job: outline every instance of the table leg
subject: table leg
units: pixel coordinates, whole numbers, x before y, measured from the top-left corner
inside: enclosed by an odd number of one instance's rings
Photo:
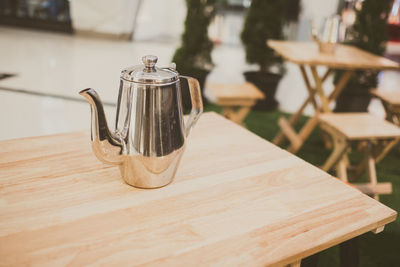
[[[340,78],[331,94],[328,96],[327,100],[326,100],[328,104],[337,98],[337,97],[343,89],[351,77],[353,75],[354,71],[350,70],[344,73]],[[322,132],[322,137],[324,141],[325,146],[328,150],[332,148],[332,143],[331,143],[329,138],[323,133]],[[324,82],[331,72],[331,69],[328,69],[327,73],[324,75],[321,81]],[[324,94],[322,98],[325,98]]]
[[[369,183],[352,184],[364,193],[373,196],[377,200],[379,200],[379,194],[390,194],[392,191],[392,184],[389,182],[379,183],[377,179],[375,164],[377,163],[377,158],[374,153],[373,149],[374,145],[372,141],[368,141],[364,147],[365,151],[365,156],[362,162],[356,167],[356,171],[354,174],[355,180],[367,167],[367,174],[369,181]]]
[[[367,165],[368,160],[367,157],[363,157],[365,158],[356,166],[352,168],[354,169],[352,173],[351,181],[354,181],[358,179],[359,177],[364,171]]]
[[[331,101],[335,100],[342,91],[347,83],[354,73],[354,70],[347,70],[340,78],[338,82],[336,84],[334,89],[328,98],[330,102]]]
[[[322,131],[321,133],[320,133],[324,143],[326,149],[328,150],[332,149],[333,145],[331,140],[328,134]]]
[[[337,144],[334,144],[334,149],[333,151],[326,162],[324,164],[322,167],[323,170],[328,172],[328,171],[334,167],[345,153],[348,147],[345,141],[343,141]]]
[[[321,100],[323,104],[323,112],[330,112],[329,104],[330,100],[325,95],[323,91],[322,85],[332,72],[332,69],[327,69],[324,75],[320,78],[317,71],[315,67],[311,69],[317,89],[318,88],[321,88],[318,90],[313,89],[319,93]],[[328,150],[332,148],[332,143],[330,139],[327,135],[326,133],[322,132],[322,138],[324,141],[325,146]],[[318,110],[320,108],[315,107],[315,110]]]
[[[344,160],[343,157],[348,148],[348,144],[345,138],[345,137],[334,131],[329,127],[324,125],[320,126],[326,131],[329,132],[332,137],[333,141],[333,151],[327,160],[322,167],[323,171],[328,171],[338,164],[338,162]],[[347,173],[346,176],[347,178]]]
[[[351,176],[351,182],[355,181],[360,174],[367,168],[367,172],[369,180],[369,183],[352,183],[352,185],[359,189],[359,190],[365,194],[373,196],[377,200],[379,199],[378,194],[390,194],[392,191],[392,186],[390,182],[378,183],[377,179],[375,166],[376,162],[376,157],[374,157],[373,148],[372,142],[368,141],[366,145],[364,146],[365,156],[359,165],[355,167],[355,169]],[[347,173],[343,165],[347,165],[345,154],[337,164],[337,169],[338,177],[345,181],[346,181],[347,177]]]
[[[322,80],[323,83],[330,75],[331,73],[332,75],[333,70],[328,68],[325,73],[322,77],[321,81]]]
[[[327,97],[324,93],[322,85],[332,72],[329,68],[324,75],[320,77],[315,66],[310,66],[313,79],[315,84],[315,88],[312,87],[304,65],[300,65],[300,68],[302,76],[309,94],[309,96],[297,112],[289,118],[289,122],[284,118],[280,118],[279,125],[281,129],[273,140],[273,144],[279,145],[287,136],[291,144],[288,149],[290,152],[295,153],[300,149],[304,142],[309,136],[318,123],[317,118],[321,108],[321,112],[330,112],[329,103],[335,99],[342,90],[354,72],[353,70],[349,70],[344,73],[335,87],[334,91]],[[298,121],[305,108],[311,102],[315,111],[316,115],[305,124],[298,135],[293,127]],[[321,99],[322,107],[319,107],[315,99],[315,93],[318,93]]]
[[[383,231],[385,226],[381,226],[377,228],[371,231],[375,234],[377,234]]]
[[[314,110],[318,110],[319,108],[317,103],[314,97],[315,89],[313,88],[312,87],[305,68],[304,65],[300,65],[300,70],[304,81],[309,94],[309,98],[314,108]]]
[[[301,147],[302,143],[303,142],[299,142],[300,139],[293,128],[298,121],[307,105],[311,102],[317,114],[319,109],[319,108],[314,96],[316,90],[312,87],[309,79],[304,65],[300,65],[300,70],[307,89],[309,94],[308,98],[305,100],[297,112],[289,118],[289,121],[282,117],[279,121],[279,125],[281,126],[281,130],[276,136],[273,140],[274,145],[279,145],[284,139],[284,138],[289,136],[292,137],[290,140],[293,146],[296,151]],[[328,75],[328,72],[327,72],[324,77]]]
[[[327,113],[331,112],[330,108],[329,107],[329,99],[325,96],[322,85],[322,80],[319,76],[317,70],[315,66],[311,66],[310,68],[314,79],[316,90],[320,97],[322,105],[322,108],[323,112]]]
[[[373,152],[373,156],[375,160],[375,163],[379,163],[390,151],[396,144],[400,142],[400,138],[399,138],[389,141],[381,141],[374,147]],[[354,167],[353,176],[352,174],[352,179],[355,180],[362,174],[367,167],[368,165],[368,158],[369,157],[365,156],[362,162],[358,165]]]

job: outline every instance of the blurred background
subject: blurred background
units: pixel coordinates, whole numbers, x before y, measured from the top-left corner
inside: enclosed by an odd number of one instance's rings
[[[221,108],[215,105],[206,83],[245,83],[249,73],[272,74],[276,81],[264,91],[267,97],[266,102],[256,106],[246,119],[244,125],[251,131],[268,140],[272,140],[278,130],[277,120],[281,116],[287,116],[298,109],[308,95],[301,73],[297,65],[286,62],[276,56],[265,44],[267,39],[277,39],[299,41],[311,41],[311,28],[319,29],[326,18],[335,15],[340,16],[342,23],[340,42],[352,44],[369,52],[400,62],[400,0],[197,0],[0,0],[0,140],[77,131],[90,131],[90,106],[77,92],[90,86],[98,91],[104,103],[109,125],[114,125],[115,110],[118,94],[120,71],[126,67],[142,64],[141,59],[143,55],[158,55],[158,67],[168,66],[172,62],[176,62],[179,73],[199,78],[207,103],[204,109],[220,112]],[[348,101],[350,110],[367,111],[382,118],[386,115],[380,101],[371,98],[369,91],[373,87],[383,91],[400,91],[400,71],[369,72],[358,73],[337,99],[348,100],[351,95],[363,100],[359,107],[354,100]],[[400,218],[379,235],[365,234],[360,239],[360,266],[400,266]],[[395,210],[400,211],[400,150],[398,146],[377,166],[378,174],[393,184],[393,194],[382,196],[381,201]],[[315,165],[320,166],[331,152],[324,147],[320,134],[314,133],[297,155]],[[339,249],[335,247],[322,253],[318,266],[339,266]],[[328,91],[333,89],[334,78],[330,77],[326,82]],[[312,106],[305,109],[305,115],[313,115]],[[305,122],[307,118],[302,116],[301,123]],[[369,10],[363,10],[363,6],[368,6]]]
[[[79,90],[90,87],[96,88],[107,105],[107,111],[110,122],[114,119],[114,105],[117,99],[120,72],[123,68],[141,63],[141,57],[149,53],[159,56],[159,66],[167,66],[172,60],[176,49],[181,46],[181,36],[185,29],[185,20],[189,5],[183,0],[116,0],[112,1],[100,0],[0,0],[0,122],[2,126],[0,133],[0,139],[7,139],[89,129],[89,107],[78,94]],[[240,37],[243,30],[246,13],[251,4],[251,0],[227,0],[223,1],[209,1],[212,9],[212,18],[207,26],[209,39],[213,42],[212,57],[212,65],[208,69],[207,82],[245,82],[243,72],[256,70],[259,66],[247,62],[244,48]],[[312,23],[337,13],[344,14],[349,24],[354,23],[354,11],[362,1],[346,1],[291,0],[284,18],[286,22],[283,31],[285,39],[309,41]],[[298,67],[285,62],[286,71],[277,88],[275,97],[279,104],[278,109],[288,112],[295,111],[307,95]],[[398,13],[392,24],[395,29],[392,42],[387,43],[386,55],[398,60],[400,53],[400,44],[395,42],[398,37]],[[389,90],[400,83],[399,73],[387,72],[379,75],[379,87]],[[379,102],[372,101],[369,109],[380,116],[385,116]],[[312,113],[311,107],[305,112]]]

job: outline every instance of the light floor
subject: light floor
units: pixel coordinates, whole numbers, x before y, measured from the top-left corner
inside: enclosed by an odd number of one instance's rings
[[[179,40],[166,42],[133,42],[96,39],[51,33],[0,27],[0,73],[15,73],[15,77],[0,80],[0,140],[81,130],[88,130],[90,126],[90,111],[89,106],[78,93],[82,89],[89,87],[95,88],[106,103],[106,111],[110,125],[113,125],[115,107],[118,91],[120,71],[125,67],[141,63],[141,56],[148,54],[153,54],[159,56],[159,66],[168,66],[176,48],[179,44]],[[244,83],[243,72],[256,67],[246,65],[244,51],[241,46],[220,46],[214,48],[213,55],[215,66],[207,81],[230,83]],[[287,64],[288,72],[279,85],[277,96],[281,109],[290,112],[295,111],[306,97],[306,91],[297,65]],[[396,72],[386,72],[381,77],[380,90],[400,90],[400,74]],[[370,107],[370,111],[382,117],[383,110],[379,102],[373,102]],[[309,106],[307,114],[313,113]]]

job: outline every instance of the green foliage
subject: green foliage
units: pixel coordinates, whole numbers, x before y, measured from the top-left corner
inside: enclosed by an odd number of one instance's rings
[[[382,55],[385,51],[385,43],[388,39],[387,30],[387,22],[388,14],[390,10],[392,0],[365,0],[362,6],[362,9],[356,12],[356,21],[354,25],[354,40],[350,42],[352,44],[362,49],[378,55]]]
[[[216,10],[215,5],[217,0],[186,0],[187,8],[187,13],[185,21],[185,29],[182,38],[182,45],[176,50],[172,60],[177,64],[177,70],[186,70],[195,68],[198,69],[211,70],[213,64],[211,56],[211,52],[213,48],[213,44],[208,35],[208,27],[215,15]]]
[[[387,29],[387,17],[391,6],[392,0],[364,0],[361,10],[356,11],[356,20],[352,32],[352,39],[346,43],[354,46],[379,56],[383,55],[388,38]],[[358,88],[362,87],[371,88],[376,87],[377,83],[377,71],[358,71],[349,82],[344,90],[351,90],[351,88]],[[336,72],[335,83],[338,79],[342,71]]]
[[[251,5],[246,15],[244,26],[241,36],[242,41],[245,47],[246,53],[246,59],[249,64],[259,64],[261,71],[268,71],[273,66],[278,66],[282,71],[282,58],[276,55],[274,51],[265,44],[268,39],[283,39],[284,15],[286,12],[286,0],[252,0]]]
[[[291,1],[286,1],[286,7],[285,16],[285,20],[288,22],[298,22],[301,8],[301,0],[289,0]]]

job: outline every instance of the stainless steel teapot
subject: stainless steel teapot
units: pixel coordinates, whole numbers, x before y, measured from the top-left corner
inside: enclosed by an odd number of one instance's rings
[[[181,76],[173,67],[167,68],[156,68],[157,57],[149,55],[142,58],[144,65],[135,66],[124,69],[121,73],[116,118],[115,130],[109,130],[101,100],[95,90],[90,88],[85,89],[80,92],[88,101],[91,107],[91,139],[93,152],[99,160],[108,164],[119,165],[123,179],[130,185],[141,188],[155,188],[164,186],[172,182],[185,148],[186,139],[202,112],[203,108],[200,86],[196,79],[189,77]],[[192,103],[191,112],[185,123],[182,108],[180,78],[187,79]]]

